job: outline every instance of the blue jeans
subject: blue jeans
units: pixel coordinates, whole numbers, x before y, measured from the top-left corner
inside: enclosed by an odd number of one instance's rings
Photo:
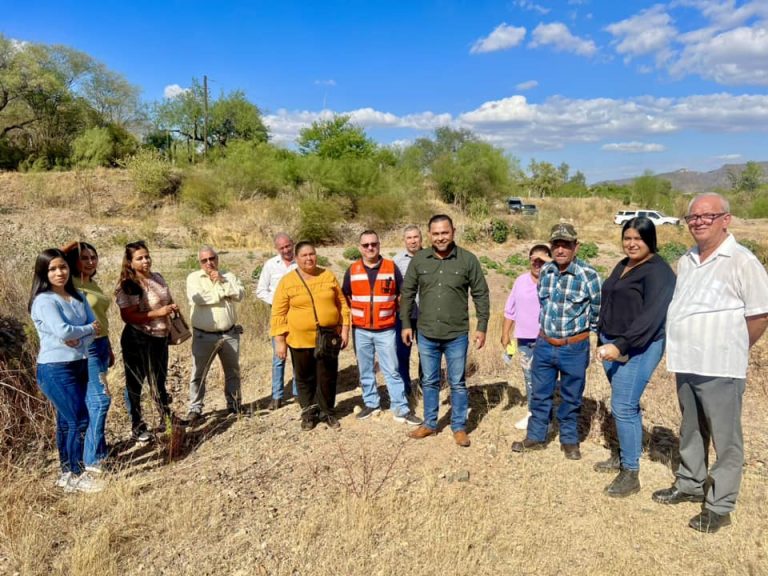
[[[561,444],[579,444],[577,425],[585,383],[586,369],[589,362],[589,338],[573,344],[557,347],[552,345],[540,336],[535,346],[532,364],[532,381],[531,416],[528,422],[527,437],[532,441],[545,442],[552,411],[555,388],[559,374],[561,402],[557,411]]]
[[[88,370],[87,359],[77,361],[37,364],[37,380],[41,390],[54,406],[56,413],[56,438],[62,472],[71,472],[77,476],[82,472],[83,464],[84,437],[88,424],[88,415],[85,401],[88,378]]]
[[[85,400],[88,413],[89,422],[85,437],[84,454],[84,461],[86,466],[93,466],[98,465],[108,456],[108,451],[105,436],[105,426],[107,414],[111,403],[111,399],[106,390],[106,376],[108,369],[110,354],[110,345],[107,337],[102,337],[93,340],[88,349],[88,378],[87,391]]]
[[[374,356],[378,354],[380,369],[384,375],[390,398],[390,410],[397,416],[406,416],[410,411],[405,392],[404,383],[397,369],[396,339],[398,335],[395,328],[379,331],[367,330],[355,327],[354,332],[354,342],[364,403],[366,407],[375,408],[380,407],[380,399],[376,384],[374,368]]]
[[[284,396],[284,376],[286,360],[284,359],[280,359],[276,354],[275,338],[272,338],[272,347],[273,351],[272,364],[272,399],[282,399]],[[295,374],[294,372],[293,381],[293,396],[298,398],[298,392]]]
[[[642,414],[640,408],[640,399],[653,373],[663,356],[665,345],[665,338],[647,344],[643,350],[631,355],[626,363],[611,361],[602,362],[612,390],[611,401],[611,410],[616,426],[620,449],[621,468],[639,471],[639,459],[642,452]],[[609,343],[610,339],[601,338],[602,342]]]
[[[445,355],[447,368],[447,375],[451,392],[451,429],[455,432],[465,430],[468,410],[468,392],[465,379],[466,360],[469,340],[467,334],[448,340],[431,339],[419,332],[418,339],[420,361],[424,376],[423,385],[424,417],[424,426],[433,430],[437,429],[439,406],[440,378],[441,358]]]
[[[526,391],[527,404],[529,413],[531,408],[532,390],[532,373],[531,369],[534,351],[536,343],[536,339],[517,339],[517,345],[518,355],[523,374]]]

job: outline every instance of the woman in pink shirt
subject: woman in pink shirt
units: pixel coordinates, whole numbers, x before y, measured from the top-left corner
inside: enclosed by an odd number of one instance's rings
[[[529,409],[527,416],[514,424],[517,429],[526,429],[529,415],[532,388],[531,373],[531,362],[536,341],[540,331],[539,319],[540,305],[538,295],[538,287],[540,271],[544,264],[551,261],[551,252],[549,246],[539,243],[529,250],[530,272],[520,275],[515,281],[505,306],[501,343],[505,351],[511,342],[510,337],[511,332],[516,340],[517,350],[523,372]]]

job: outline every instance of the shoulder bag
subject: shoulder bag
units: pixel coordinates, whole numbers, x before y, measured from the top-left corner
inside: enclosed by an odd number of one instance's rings
[[[192,333],[188,325],[180,311],[177,311],[170,314],[168,318],[169,331],[168,342],[171,345],[177,345],[183,343],[191,337]]]

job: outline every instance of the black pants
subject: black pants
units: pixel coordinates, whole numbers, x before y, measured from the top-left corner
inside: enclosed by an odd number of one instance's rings
[[[335,403],[338,369],[338,358],[325,358],[317,361],[314,356],[314,348],[289,348],[290,352],[299,395],[299,403],[303,410],[307,410],[314,406],[318,407],[322,414],[333,414]]]
[[[170,414],[169,404],[171,400],[166,389],[166,383],[168,363],[168,342],[167,337],[160,337],[150,336],[130,325],[126,325],[121,336],[122,354],[125,372],[126,392],[126,402],[132,424],[132,429],[137,430],[145,427],[142,419],[141,404],[141,395],[143,380],[147,381],[152,398],[162,418]]]

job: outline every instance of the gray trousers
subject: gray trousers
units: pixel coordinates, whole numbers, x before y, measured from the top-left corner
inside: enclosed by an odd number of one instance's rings
[[[241,385],[239,361],[239,336],[234,329],[222,334],[212,334],[193,329],[192,350],[193,361],[192,372],[192,378],[190,382],[190,399],[189,412],[202,413],[206,388],[203,377],[207,366],[212,362],[215,356],[219,356],[225,377],[225,396],[227,408],[231,410],[239,410],[241,403]]]
[[[744,458],[741,418],[742,400],[745,388],[745,379],[702,376],[693,374],[677,373],[676,377],[678,397],[682,416],[680,432],[680,465],[676,473],[676,487],[685,493],[705,496],[705,507],[718,514],[725,514],[734,510],[741,481]],[[709,471],[711,486],[705,494],[705,484],[707,480],[710,440],[714,444],[716,459]]]

